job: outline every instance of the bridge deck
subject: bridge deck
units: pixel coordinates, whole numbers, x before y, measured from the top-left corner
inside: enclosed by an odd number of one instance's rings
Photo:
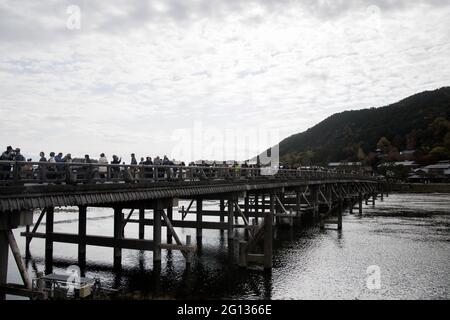
[[[311,178],[307,179],[299,178],[282,179],[268,178],[233,180],[183,181],[171,182],[137,183],[104,183],[71,185],[67,184],[55,185],[31,185],[0,187],[0,212],[49,207],[87,205],[109,205],[115,203],[119,203],[169,198],[191,198],[197,196],[211,196],[235,192],[249,192],[268,189],[303,187],[310,185],[341,183],[375,183],[370,178]]]
[[[27,210],[38,208],[65,206],[93,205],[97,206],[140,201],[151,201],[157,199],[172,198],[213,197],[221,194],[270,190],[281,188],[292,188],[318,184],[341,183],[377,183],[372,177],[324,171],[296,170],[276,170],[271,168],[235,167],[166,166],[144,165],[118,165],[86,163],[59,163],[0,161],[0,212]]]

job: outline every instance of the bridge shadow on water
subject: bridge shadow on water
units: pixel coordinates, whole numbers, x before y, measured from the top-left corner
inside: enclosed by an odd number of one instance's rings
[[[167,251],[162,257],[162,264],[153,266],[151,252],[133,251],[124,260],[122,268],[118,269],[107,263],[99,263],[92,260],[87,260],[84,272],[87,277],[99,277],[105,286],[120,290],[119,299],[251,299],[272,299],[273,272],[277,272],[277,257],[284,249],[300,244],[307,247],[318,234],[332,230],[325,230],[321,231],[309,221],[302,228],[298,227],[293,228],[278,226],[274,229],[274,270],[265,270],[260,266],[255,265],[248,268],[241,268],[235,263],[232,245],[228,249],[226,234],[222,233],[219,239],[218,245],[205,242],[200,248],[190,269],[185,269],[185,261],[179,252]],[[60,273],[70,266],[78,263],[77,259],[59,258],[56,254],[53,260],[53,266],[54,272]],[[45,258],[29,256],[26,260],[27,265],[35,276],[39,268],[45,264]],[[341,231],[334,230],[337,242],[342,235]]]

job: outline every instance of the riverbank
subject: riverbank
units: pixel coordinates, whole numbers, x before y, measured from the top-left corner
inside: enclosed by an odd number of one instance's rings
[[[420,183],[394,183],[389,186],[391,191],[397,192],[416,193],[450,193],[450,183],[426,183],[428,184]]]

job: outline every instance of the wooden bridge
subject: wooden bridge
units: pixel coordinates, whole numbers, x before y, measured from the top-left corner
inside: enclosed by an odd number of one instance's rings
[[[289,170],[276,170],[272,168],[173,166],[115,165],[79,163],[13,162],[0,161],[0,212],[0,288],[9,293],[26,294],[32,286],[12,231],[19,226],[26,226],[26,231],[20,234],[26,238],[26,255],[33,238],[45,238],[45,274],[52,273],[54,242],[78,244],[78,263],[83,274],[86,264],[86,245],[114,247],[113,263],[115,268],[120,268],[122,259],[122,249],[131,249],[153,251],[153,268],[159,268],[161,261],[161,250],[179,250],[184,255],[188,268],[193,262],[195,251],[202,247],[202,229],[219,229],[227,234],[229,251],[239,265],[245,267],[251,264],[260,264],[269,270],[272,266],[273,227],[301,225],[307,221],[319,222],[321,229],[330,224],[342,229],[342,213],[347,207],[353,214],[353,208],[357,205],[358,214],[362,214],[362,203],[370,201],[375,205],[375,199],[387,192],[385,183],[368,176],[321,171]],[[114,226],[110,237],[87,234],[87,207],[107,207],[114,211]],[[66,206],[78,207],[78,234],[54,233],[54,208]],[[8,246],[10,246],[22,278],[24,285],[7,284]],[[139,226],[139,238],[128,238],[125,233],[125,225],[135,223]],[[196,242],[189,235],[180,240],[176,228],[195,228]],[[217,202],[217,210],[203,210],[203,204],[205,200]],[[33,226],[33,214],[34,210],[40,210],[40,214]],[[41,221],[45,221],[45,232],[37,232]],[[145,226],[152,226],[152,236],[145,234]],[[174,219],[174,208],[178,208],[180,219]],[[179,200],[187,200],[188,206],[178,206]],[[214,221],[204,221],[203,217],[216,217]],[[187,215],[194,215],[196,220],[186,220]],[[244,230],[240,239],[235,230]]]

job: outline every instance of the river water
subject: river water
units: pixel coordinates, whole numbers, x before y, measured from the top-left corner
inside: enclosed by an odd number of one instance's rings
[[[203,246],[190,271],[186,271],[184,258],[180,252],[162,250],[162,263],[160,272],[153,272],[152,253],[123,249],[123,268],[119,272],[112,269],[113,249],[87,246],[87,277],[100,277],[103,285],[121,290],[127,299],[175,299],[179,298],[202,299],[450,299],[450,194],[392,194],[382,202],[377,200],[376,206],[368,205],[363,207],[363,216],[345,214],[343,218],[343,231],[338,231],[332,228],[321,231],[316,225],[298,229],[277,228],[272,272],[265,272],[256,267],[249,270],[244,270],[231,263],[227,246],[227,235],[215,230],[203,230]],[[88,208],[87,234],[112,236],[113,231],[112,209]],[[67,267],[77,263],[77,245],[54,243],[54,273],[65,273]],[[55,212],[55,232],[76,233],[78,226],[76,209],[66,208]],[[27,262],[30,275],[35,278],[37,271],[44,271],[44,240],[35,238],[31,244],[31,257]],[[22,283],[11,254],[10,253],[8,282]],[[126,228],[126,237],[137,238],[138,224],[129,224]],[[190,233],[195,240],[195,229],[176,229],[181,239]],[[20,248],[24,253],[25,241],[19,234],[24,228],[14,230]],[[214,207],[215,203],[204,203],[204,210]],[[146,235],[151,238],[151,227],[146,227]],[[8,295],[7,299],[20,299]],[[216,221],[211,217],[203,220]],[[380,284],[374,288],[371,283]],[[42,222],[40,229],[46,228]],[[376,274],[367,272],[377,270]]]

